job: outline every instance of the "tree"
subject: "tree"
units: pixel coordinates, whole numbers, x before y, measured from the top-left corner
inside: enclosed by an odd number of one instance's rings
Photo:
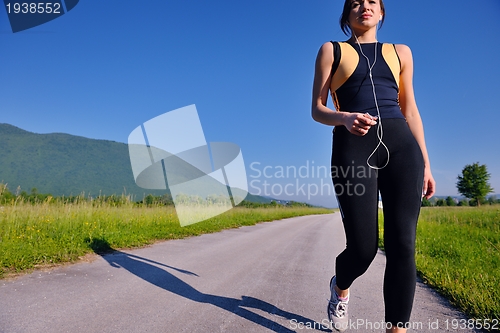
[[[470,199],[474,199],[480,207],[480,204],[485,198],[488,193],[493,192],[493,189],[488,182],[490,178],[490,175],[487,171],[486,165],[479,165],[479,161],[471,165],[466,165],[462,171],[462,175],[458,176],[457,188],[460,193],[466,197]]]
[[[155,199],[153,195],[152,194],[148,194],[144,199],[144,203],[148,206],[150,206],[154,204]]]
[[[424,197],[422,200],[422,207],[428,207],[432,206],[431,202],[427,199]]]
[[[454,199],[450,196],[449,195],[446,199],[446,202],[447,206],[456,206],[456,203]]]

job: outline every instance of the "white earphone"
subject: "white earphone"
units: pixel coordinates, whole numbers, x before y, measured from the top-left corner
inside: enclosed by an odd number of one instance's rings
[[[377,42],[375,45],[375,55],[373,64],[370,64],[369,58],[365,55],[363,51],[360,43],[354,31],[353,34],[360,49],[361,54],[363,55],[367,62],[369,71],[369,75],[372,87],[373,95],[374,99],[378,117],[377,128],[377,136],[379,140],[378,144],[373,151],[368,157],[366,162],[369,167],[373,169],[378,170],[385,168],[389,164],[390,153],[388,148],[383,141],[383,132],[382,121],[379,108],[376,94],[375,87],[372,75],[372,68],[374,67],[377,60]],[[380,167],[375,165],[371,165],[369,161],[370,159],[376,152],[381,144],[387,152],[387,160],[385,164]]]

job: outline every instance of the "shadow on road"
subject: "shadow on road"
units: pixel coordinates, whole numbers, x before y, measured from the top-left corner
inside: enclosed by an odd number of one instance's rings
[[[248,296],[242,296],[242,299],[238,299],[202,293],[169,272],[165,269],[171,269],[184,274],[198,276],[197,274],[134,255],[115,250],[104,240],[100,239],[87,240],[91,249],[97,254],[101,255],[112,267],[119,268],[123,268],[140,278],[150,283],[163,289],[196,302],[211,304],[262,326],[276,332],[294,332],[294,331],[260,315],[244,308],[255,308],[284,318],[290,320],[295,320],[307,327],[311,327],[326,332],[331,332],[330,329],[317,322],[299,315],[282,310],[271,304],[256,298]]]

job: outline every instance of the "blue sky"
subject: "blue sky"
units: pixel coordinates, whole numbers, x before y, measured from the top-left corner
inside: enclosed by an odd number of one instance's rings
[[[264,194],[263,183],[267,181],[269,194],[277,194],[287,183],[296,200],[307,201],[303,193],[314,203],[330,206],[336,204],[333,196],[314,191],[308,184],[329,183],[329,178],[312,176],[313,166],[329,166],[331,150],[331,128],[313,121],[310,115],[311,94],[315,57],[321,44],[330,40],[346,40],[338,25],[343,0],[166,1],[162,0],[132,1],[106,0],[83,0],[70,12],[50,22],[22,32],[12,33],[5,10],[0,10],[0,121],[37,133],[61,132],[97,139],[103,139],[126,143],[130,132],[145,121],[169,111],[192,104],[196,105],[207,141],[233,142],[241,147],[247,170],[250,192]],[[499,131],[496,119],[500,119],[498,102],[500,70],[499,54],[500,4],[499,0],[415,1],[386,0],[386,21],[378,36],[379,41],[408,44],[413,52],[415,67],[414,84],[417,102],[423,119],[432,168],[437,182],[437,195],[457,195],[456,178],[466,164],[477,162],[487,165],[495,192],[500,193]],[[280,174],[280,167],[297,170],[302,167],[303,175]]]

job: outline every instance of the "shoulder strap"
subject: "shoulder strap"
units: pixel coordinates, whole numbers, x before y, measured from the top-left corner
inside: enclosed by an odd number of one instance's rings
[[[333,78],[333,76],[338,68],[340,63],[341,55],[341,50],[338,42],[331,41],[331,42],[333,45],[333,50],[334,60],[332,66],[331,75]]]
[[[384,43],[383,45],[382,43],[382,54],[385,61],[392,73],[395,81],[398,86],[399,86],[400,74],[401,68],[401,64],[400,59],[395,46],[394,44],[388,44]]]
[[[394,44],[392,44],[395,52],[398,59],[398,61],[401,68],[401,61],[399,57],[399,54],[397,52],[396,45]]]
[[[353,47],[353,46],[346,42],[335,42],[334,45],[336,44],[338,49],[336,52],[334,46],[334,65],[332,65],[332,71],[333,73],[331,76],[330,90],[333,92],[343,85],[355,71],[358,65],[359,61],[359,55],[357,51]],[[335,64],[336,60],[339,63]],[[333,66],[336,66],[334,70]]]

